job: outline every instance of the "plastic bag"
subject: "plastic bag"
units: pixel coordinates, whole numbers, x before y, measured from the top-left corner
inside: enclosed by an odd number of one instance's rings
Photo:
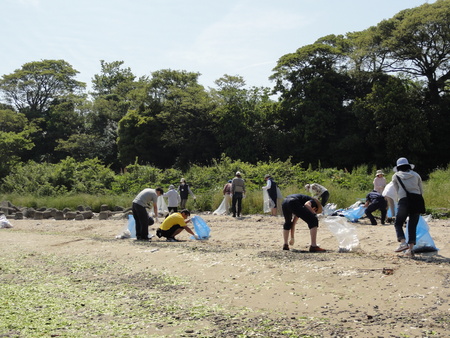
[[[344,215],[349,221],[353,222],[357,222],[359,218],[363,217],[365,214],[365,210],[364,205],[358,203],[360,203],[361,202],[356,202],[360,205],[359,206],[355,206],[355,204],[348,209],[343,211],[342,210],[342,215]]]
[[[11,223],[9,221],[6,216],[2,214],[1,216],[0,214],[0,228],[11,228],[13,227]]]
[[[197,239],[201,240],[205,240],[209,238],[210,236],[210,229],[209,227],[203,219],[199,216],[195,216],[191,218],[192,224],[193,222],[195,232],[197,235]]]
[[[220,205],[213,213],[215,215],[228,215],[231,203],[231,196],[229,195],[224,195],[224,197]]]
[[[156,217],[160,216],[164,216],[164,217],[169,214],[169,211],[166,203],[162,195],[160,196],[158,196],[157,203],[158,215],[153,215]]]
[[[356,231],[356,227],[346,221],[346,219],[338,216],[332,216],[324,219],[324,221],[330,231],[335,236],[338,241],[339,248],[339,252],[346,252],[353,251],[359,247],[359,240]]]
[[[130,238],[136,238],[136,233],[135,220],[132,214],[130,215],[128,215],[128,221],[127,230],[128,230],[130,234]]]
[[[429,232],[429,227],[427,222],[424,217],[420,216],[416,231],[416,243],[413,248],[414,252],[429,252],[438,251],[432,238]],[[405,232],[406,242],[408,242],[408,231]],[[407,228],[409,224],[409,220],[408,219]]]
[[[337,204],[327,203],[323,208],[322,214],[325,216],[330,216],[336,212]]]
[[[268,213],[272,211],[271,210],[275,205],[271,198],[270,198],[267,190],[265,189],[263,189],[263,209],[264,213]]]

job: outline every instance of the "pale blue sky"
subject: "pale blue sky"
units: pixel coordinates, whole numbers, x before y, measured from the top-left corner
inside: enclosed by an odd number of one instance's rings
[[[214,81],[225,74],[243,76],[248,86],[273,86],[268,78],[280,57],[329,34],[342,34],[365,29],[393,16],[401,10],[435,2],[423,0],[379,0],[375,1],[353,0],[221,0],[0,0],[0,11],[2,19],[0,30],[1,44],[0,75],[9,74],[18,69],[25,63],[45,59],[64,59],[80,72],[76,78],[90,85],[93,76],[100,73],[100,61],[125,61],[124,66],[129,67],[137,77],[162,69],[183,70],[202,73],[198,81],[206,87],[214,87]]]

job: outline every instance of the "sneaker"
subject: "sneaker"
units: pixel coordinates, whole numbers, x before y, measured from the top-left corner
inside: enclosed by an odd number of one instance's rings
[[[294,237],[293,239],[292,237],[289,242],[289,245],[292,245],[290,246],[294,245],[295,241]]]
[[[283,250],[288,250],[289,252],[289,245],[285,244],[283,246]]]
[[[405,258],[406,257],[413,258],[415,256],[413,251],[411,249],[407,249],[404,253]]]
[[[401,243],[394,252],[402,252],[408,249],[409,249],[409,245],[406,243]]]
[[[310,246],[309,251],[310,252],[324,252],[327,250],[322,248],[321,248],[318,246]]]
[[[169,242],[176,242],[175,238],[171,237],[169,237],[169,239],[168,237],[166,241]]]
[[[156,232],[157,237],[160,238],[162,237],[161,229],[159,227]]]

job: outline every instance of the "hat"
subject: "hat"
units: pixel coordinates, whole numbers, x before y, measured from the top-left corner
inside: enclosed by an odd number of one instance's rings
[[[174,185],[170,185],[169,188],[170,189],[175,189],[175,186]]]
[[[264,177],[264,179],[270,178],[272,176],[270,174],[266,174]]]
[[[397,160],[396,165],[393,170],[395,171],[393,172],[397,172],[397,169],[399,166],[408,165],[412,168],[410,169],[414,169],[414,164],[410,164],[406,158],[402,157]]]
[[[232,180],[228,180],[228,183],[232,183]]]
[[[241,174],[238,170],[235,175],[238,176],[242,175]]]
[[[186,182],[185,178],[181,178],[180,181],[180,183],[185,183]]]
[[[381,175],[385,175],[382,170],[377,170],[376,172],[376,176]]]
[[[316,214],[318,214],[322,213],[323,208],[321,203],[318,199],[314,198],[313,197],[311,201],[313,201],[315,203],[318,210],[317,210]]]

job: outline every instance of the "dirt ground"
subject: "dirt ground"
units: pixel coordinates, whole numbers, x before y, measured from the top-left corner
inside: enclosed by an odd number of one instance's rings
[[[439,251],[416,254],[412,259],[393,252],[397,245],[393,224],[372,226],[364,219],[354,225],[360,244],[359,250],[339,253],[338,241],[321,219],[317,243],[328,251],[324,253],[308,253],[309,231],[305,223],[299,221],[296,232],[296,242],[289,251],[282,251],[282,218],[265,215],[246,215],[238,219],[227,216],[199,214],[211,228],[211,237],[205,241],[192,240],[186,231],[177,236],[182,241],[169,243],[154,236],[152,243],[138,243],[131,239],[115,239],[116,235],[122,233],[127,223],[125,219],[69,221],[43,220],[11,220],[13,229],[0,229],[0,254],[4,255],[8,252],[41,252],[65,257],[82,254],[94,260],[126,264],[134,272],[160,272],[191,281],[189,292],[192,302],[200,298],[212,306],[217,305],[235,312],[243,309],[259,318],[271,318],[290,327],[289,333],[263,334],[259,336],[301,337],[306,336],[329,337],[445,337],[450,331],[450,220],[429,220],[430,233]],[[220,336],[250,336],[252,335],[222,328]],[[202,336],[201,332],[186,331],[192,336]],[[210,332],[215,332],[212,327],[220,323],[208,323]],[[160,330],[161,337],[170,334]],[[149,229],[155,235],[155,225]],[[149,327],[149,335],[156,333]]]

